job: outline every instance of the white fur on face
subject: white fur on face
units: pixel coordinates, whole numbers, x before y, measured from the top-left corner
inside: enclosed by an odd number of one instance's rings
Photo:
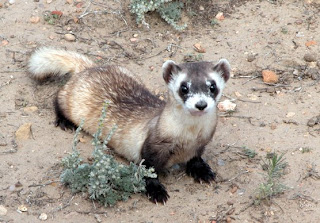
[[[171,90],[173,94],[175,99],[182,105],[184,104],[183,100],[181,98],[178,93],[181,83],[185,80],[187,75],[185,73],[181,73],[173,76],[168,85],[169,89]]]
[[[216,105],[216,104],[215,100],[211,97],[203,93],[198,93],[194,94],[191,94],[185,102],[185,108],[189,111],[191,115],[199,116],[204,114],[212,112]],[[206,102],[207,106],[204,110],[200,111],[197,107],[196,109],[196,104],[201,101],[202,101]]]
[[[225,82],[220,73],[214,72],[213,73],[209,73],[209,77],[213,80],[215,81],[216,85],[216,86],[219,90],[219,93],[216,98],[216,101],[219,101],[222,95],[222,92],[225,86]]]

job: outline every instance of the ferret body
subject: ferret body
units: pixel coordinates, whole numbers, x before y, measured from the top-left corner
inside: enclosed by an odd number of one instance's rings
[[[230,75],[230,66],[227,60],[223,59],[216,64],[209,62],[186,63],[178,65],[170,60],[165,62],[162,67],[163,71],[163,77],[168,87],[168,100],[164,102],[154,95],[126,69],[122,67],[110,65],[98,68],[93,62],[83,55],[74,52],[49,48],[42,48],[34,52],[29,61],[28,70],[33,79],[42,80],[51,76],[61,76],[70,73],[72,78],[59,90],[55,103],[56,117],[56,124],[64,129],[79,126],[82,120],[84,120],[83,130],[93,135],[97,130],[104,102],[108,101],[107,114],[104,121],[103,138],[109,133],[114,125],[118,126],[107,145],[130,161],[139,162],[144,159],[144,164],[148,167],[154,167],[157,173],[177,163],[187,163],[186,170],[195,180],[209,182],[214,180],[215,175],[201,157],[205,147],[212,138],[217,124],[217,116],[216,105],[221,96],[224,86]],[[169,196],[165,188],[160,182],[158,178],[146,178],[146,193],[153,202],[166,202]]]

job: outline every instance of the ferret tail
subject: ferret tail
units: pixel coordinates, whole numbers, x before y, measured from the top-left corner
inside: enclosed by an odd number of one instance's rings
[[[72,75],[80,72],[95,65],[93,64],[95,63],[85,56],[73,51],[68,51],[60,49],[56,49],[48,47],[44,47],[35,51],[31,56],[28,63],[28,71],[30,75],[33,79],[39,80],[43,80],[49,77],[66,75],[68,72]]]

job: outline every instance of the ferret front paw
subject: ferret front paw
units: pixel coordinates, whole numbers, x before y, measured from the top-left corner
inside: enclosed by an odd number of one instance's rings
[[[186,169],[186,173],[190,176],[192,176],[195,180],[196,181],[201,183],[203,181],[207,183],[211,183],[209,182],[215,180],[216,176],[216,175],[211,169],[209,165],[200,157],[195,157],[188,161],[187,164]]]
[[[166,189],[157,178],[146,178],[146,194],[149,198],[149,200],[155,203],[161,203],[165,204],[169,197],[170,197],[167,192]]]

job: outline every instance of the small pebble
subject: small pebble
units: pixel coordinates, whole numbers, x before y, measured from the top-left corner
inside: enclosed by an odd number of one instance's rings
[[[232,221],[233,220],[229,217],[227,217],[226,220],[227,223],[231,223]]]
[[[15,0],[9,0],[10,1],[8,1],[10,5],[11,3],[11,5],[15,3]]]
[[[204,7],[201,5],[200,7],[199,5],[199,10],[202,11],[204,11]]]
[[[238,187],[237,186],[233,186],[232,190],[231,188],[231,193],[234,194],[238,189]]]
[[[225,19],[224,18],[223,12],[218,12],[218,13],[215,18],[221,21]]]
[[[31,136],[31,125],[33,124],[29,123],[24,123],[26,124],[21,125],[18,129],[15,134],[17,140],[25,140],[30,138]]]
[[[25,212],[27,212],[28,209],[27,208],[25,205],[19,205],[18,207],[18,211]]]
[[[307,53],[309,54],[305,54],[304,56],[304,60],[307,62],[315,62],[317,60],[315,55],[313,54]]]
[[[227,201],[228,206],[229,205],[233,205],[235,203],[232,201]]]
[[[130,38],[130,42],[134,43],[138,41],[138,38]]]
[[[317,68],[311,68],[306,71],[306,76],[311,78],[313,80],[317,80],[319,75],[319,72]]]
[[[320,115],[318,116],[312,117],[307,123],[308,126],[311,127],[312,127],[320,123]]]
[[[251,54],[249,54],[247,58],[247,61],[250,62],[254,61],[256,59],[255,55]]]
[[[279,80],[279,76],[275,73],[273,71],[267,70],[263,70],[262,73],[263,81],[266,83],[277,83]]]
[[[196,52],[201,53],[205,53],[206,51],[202,46],[200,43],[197,43],[193,45],[194,48]]]
[[[29,21],[34,24],[38,23],[40,21],[40,17],[36,16],[32,16]]]
[[[26,107],[22,110],[25,110],[23,111],[29,113],[36,112],[38,109],[38,107],[34,106],[30,106]]]
[[[218,166],[224,166],[225,164],[224,160],[220,159],[218,159],[218,163],[217,161]]]
[[[41,213],[39,217],[39,219],[43,221],[47,220],[48,217],[46,213]]]
[[[288,112],[286,115],[287,119],[288,118],[295,116],[295,112]]]
[[[5,216],[7,213],[7,209],[2,205],[0,205],[0,216]]]
[[[70,41],[71,42],[76,40],[76,37],[72,34],[65,34],[64,38],[68,41]]]
[[[224,112],[230,112],[235,111],[237,105],[229,100],[227,99],[223,101],[218,103],[218,107],[219,111]]]

